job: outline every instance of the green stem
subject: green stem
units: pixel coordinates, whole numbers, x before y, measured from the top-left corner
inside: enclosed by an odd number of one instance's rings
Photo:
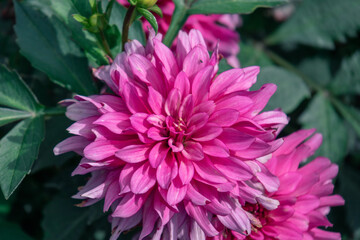
[[[128,40],[129,29],[133,21],[133,16],[135,12],[135,6],[130,5],[130,7],[128,9],[124,20],[122,32],[122,49],[124,52],[125,43],[129,41]]]
[[[99,32],[101,44],[103,46],[104,50],[109,57],[113,59],[113,58],[109,45],[107,41],[104,33],[102,29],[99,29]]]
[[[56,116],[65,114],[66,110],[65,108],[61,107],[55,107],[51,108],[48,108],[44,109],[44,115],[47,116]]]

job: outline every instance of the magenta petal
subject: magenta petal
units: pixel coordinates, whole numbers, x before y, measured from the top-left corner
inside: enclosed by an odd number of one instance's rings
[[[246,73],[241,69],[232,69],[219,74],[215,79],[211,85],[209,98],[211,99],[215,99],[224,95],[228,88],[235,84],[235,83],[238,79],[243,77]],[[245,88],[245,84],[244,89],[244,90],[250,88]],[[245,80],[244,83],[246,84]]]
[[[205,47],[199,46],[197,46],[191,50],[185,58],[183,64],[183,70],[189,78],[191,80],[194,78],[195,74],[196,74],[202,69],[207,66],[207,64],[210,58],[208,52]]]
[[[122,160],[129,163],[136,163],[141,162],[147,159],[148,157],[149,149],[150,151],[149,147],[142,145],[130,145],[118,150],[115,154],[116,156]]]
[[[136,194],[142,194],[146,192],[152,187],[154,186],[156,182],[155,172],[156,170],[154,168],[150,167],[149,163],[145,163],[137,169],[133,174],[130,183],[130,187],[132,192]]]
[[[130,121],[133,128],[137,131],[141,133],[145,133],[148,129],[150,126],[148,122],[146,121],[145,121],[149,115],[145,113],[136,113],[130,117]]]
[[[247,149],[255,140],[255,138],[240,131],[233,128],[224,128],[222,133],[219,137],[220,141],[221,139],[229,149],[234,151],[243,150]]]
[[[207,113],[202,113],[204,112],[195,114],[189,119],[188,124],[188,128],[192,128],[193,127],[194,129],[198,129],[202,127],[207,123],[209,116]]]
[[[211,237],[215,236],[219,234],[217,230],[214,227],[209,220],[205,210],[201,207],[197,206],[194,206],[191,202],[187,202],[186,204],[185,202],[185,208],[188,214],[196,220],[196,221],[203,230],[207,236]]]
[[[170,206],[175,205],[181,202],[184,198],[187,191],[187,185],[183,185],[178,177],[174,179],[170,185],[167,195],[167,202]]]
[[[170,49],[166,46],[160,41],[156,39],[154,39],[154,50],[155,55],[160,61],[164,67],[168,72],[172,74],[172,76],[176,76],[177,75],[179,71],[177,63],[173,54]]]
[[[158,91],[154,90],[155,89],[151,87],[147,87],[149,88],[149,93],[148,102],[151,108],[155,114],[161,114],[162,112],[162,108],[164,103],[164,99],[163,97]]]
[[[118,217],[125,218],[130,217],[137,213],[143,205],[147,198],[147,194],[138,195],[136,194],[131,193],[127,193],[119,203],[116,207],[112,215],[112,217]]]
[[[97,141],[93,142],[87,146],[84,150],[84,154],[86,158],[93,160],[102,160],[106,158],[114,155],[117,151],[123,147],[124,143],[119,141],[111,141],[106,140],[102,141]]]
[[[207,124],[203,127],[192,134],[192,139],[196,141],[202,141],[200,142],[206,141],[210,141],[219,136],[223,131],[223,130],[219,125],[212,123],[208,123],[210,124]]]
[[[165,142],[158,142],[151,150],[149,156],[149,161],[150,165],[154,168],[157,168],[163,161],[167,155],[169,148],[166,144]]]
[[[196,190],[192,185],[193,184],[188,184],[187,194],[186,192],[186,194],[188,199],[192,201],[195,205],[202,206],[206,205],[210,200]]]
[[[223,174],[218,171],[212,163],[206,156],[203,161],[194,162],[194,166],[197,174],[208,181],[216,183],[224,183],[228,182],[228,181]]]
[[[166,100],[165,105],[165,112],[170,116],[176,117],[181,103],[181,94],[179,90],[177,89],[173,89],[169,94]]]
[[[213,140],[206,142],[202,142],[201,145],[202,143],[203,152],[208,155],[216,157],[221,157],[225,158],[230,156],[230,154],[229,150],[225,144],[221,141],[217,139],[213,139]]]
[[[207,66],[209,67],[206,67],[196,74],[192,84],[192,94],[194,97],[195,104],[201,102],[203,102],[203,99],[207,100],[208,98],[208,93],[209,89],[212,79],[211,77],[214,70],[215,69],[211,66]]]
[[[175,160],[173,154],[167,154],[167,155],[157,168],[156,174],[156,178],[159,185],[161,187],[166,190],[169,186],[171,182],[172,178],[172,174]]]
[[[253,174],[251,170],[242,160],[231,157],[232,158],[212,158],[212,161],[215,167],[216,168],[226,176],[229,178],[239,181],[243,181],[251,179],[253,176]]]
[[[188,141],[184,143],[184,150],[181,152],[184,157],[190,160],[197,161],[201,160],[205,157],[204,156],[201,144],[200,144],[196,142]]]
[[[86,138],[79,136],[74,136],[66,139],[61,142],[54,147],[54,155],[59,155],[67,152],[74,151],[79,153],[82,154],[83,150],[90,142]]]
[[[131,127],[128,114],[126,114],[119,112],[114,112],[112,113],[108,113],[104,114],[94,122],[94,124],[101,125],[105,127],[111,131],[117,134],[121,134],[124,130],[129,128],[130,127]]]
[[[187,121],[191,115],[193,110],[194,104],[192,95],[187,95],[183,101],[183,102],[180,107],[179,112],[179,116],[182,120]]]
[[[178,89],[180,91],[182,98],[183,98],[189,94],[190,92],[190,82],[185,72],[183,71],[181,71],[177,76],[174,83],[174,88]]]
[[[210,116],[209,121],[209,122],[218,124],[219,126],[224,127],[229,127],[237,122],[239,116],[239,112],[237,110],[233,109],[222,109],[215,112]]]
[[[187,160],[186,158],[182,158],[180,161],[179,168],[179,177],[183,185],[188,184],[189,184],[192,179],[192,178],[194,174],[194,167],[191,161]],[[178,157],[179,159],[179,156]]]

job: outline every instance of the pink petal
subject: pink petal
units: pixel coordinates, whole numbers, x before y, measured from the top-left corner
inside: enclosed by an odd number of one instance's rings
[[[205,233],[207,236],[212,237],[218,235],[219,233],[214,227],[209,220],[205,210],[201,207],[197,206],[195,206],[190,202],[186,202],[185,204],[185,208],[188,214],[193,218],[194,218],[199,225]]]
[[[165,112],[170,116],[176,117],[181,103],[181,94],[179,90],[177,89],[172,89],[169,94],[166,100],[165,105]]]
[[[206,66],[207,66],[209,60],[209,56],[208,52],[205,47],[199,46],[197,46],[191,50],[185,58],[183,64],[183,70],[191,81],[198,72]]]
[[[72,136],[74,137],[70,137],[64,140],[55,146],[53,151],[54,153],[54,155],[59,155],[67,152],[74,151],[78,153],[82,154],[83,150],[90,142],[86,138],[79,136]]]
[[[177,76],[175,80],[174,87],[175,88],[179,90],[181,94],[182,98],[183,98],[189,94],[190,92],[190,82],[185,72],[183,71],[181,71]]]
[[[228,181],[223,174],[218,171],[210,160],[206,157],[201,161],[195,162],[193,163],[197,174],[204,179],[205,179],[208,181],[216,183],[224,183],[228,182]]]
[[[212,161],[215,167],[216,168],[222,173],[226,176],[232,179],[239,181],[243,181],[251,179],[253,176],[253,174],[250,168],[242,160],[231,157],[232,158],[212,158]]]
[[[119,112],[114,112],[110,113],[107,113],[102,115],[99,119],[94,122],[94,124],[101,125],[105,127],[111,131],[117,134],[121,134],[122,132],[130,127],[131,127],[129,120],[129,116],[130,115]]]
[[[202,142],[201,145],[202,143],[203,152],[208,155],[216,157],[221,157],[225,158],[230,156],[230,154],[229,150],[225,144],[221,141],[217,139],[213,139],[213,140],[206,142]]]
[[[116,156],[122,160],[129,163],[136,163],[141,162],[147,159],[148,159],[149,149],[150,151],[149,147],[142,145],[130,145],[118,150],[115,154]]]
[[[156,181],[155,174],[155,169],[151,167],[150,167],[149,163],[146,162],[135,171],[132,176],[130,183],[130,187],[132,192],[136,194],[141,194],[145,193],[151,188],[155,185]]]
[[[218,125],[213,123],[209,123],[200,129],[195,131],[192,135],[192,139],[196,141],[208,141],[212,140],[220,135],[223,131],[223,129]]]
[[[147,198],[148,194],[144,194],[140,195],[131,193],[127,193],[119,203],[114,211],[112,215],[112,217],[116,217],[125,218],[130,217],[137,213],[143,205]]]
[[[237,110],[231,109],[222,109],[215,112],[210,116],[209,121],[210,122],[215,123],[222,127],[229,127],[237,122],[238,116],[239,118],[239,113]]]
[[[227,147],[231,150],[238,151],[247,149],[255,140],[255,138],[240,131],[233,128],[224,128],[222,134],[217,138],[219,139],[223,142],[224,142]]]
[[[133,128],[137,131],[141,133],[144,133],[149,129],[150,125],[146,120],[147,119],[149,115],[145,113],[136,113],[130,117],[130,121]]]
[[[224,95],[228,88],[230,88],[241,78],[245,75],[245,73],[243,69],[232,69],[222,73],[217,76],[211,85],[210,89],[209,98],[211,99],[215,99]],[[249,89],[251,85],[248,81],[244,81],[243,86],[243,90],[248,89]]]
[[[183,185],[184,184],[189,184],[192,179],[192,178],[194,174],[194,167],[191,161],[190,161],[185,158],[181,158],[183,159],[179,160],[179,177]]]
[[[167,154],[167,155],[163,161],[160,164],[157,169],[156,174],[156,178],[159,185],[161,187],[164,189],[168,189],[171,182],[174,169],[172,168],[175,168],[175,159],[173,155],[174,154]]]
[[[172,182],[168,190],[167,197],[167,202],[170,206],[175,205],[181,202],[184,198],[187,191],[187,185],[183,185],[178,177],[177,176]]]
[[[162,64],[167,71],[173,75],[171,76],[175,76],[177,75],[179,71],[177,63],[173,54],[171,50],[160,41],[158,39],[154,39],[154,52],[155,56],[159,59]]]
[[[190,160],[197,161],[203,160],[204,156],[201,144],[200,144],[196,142],[188,141],[184,143],[184,150],[181,152],[184,157]]]
[[[194,107],[193,96],[191,95],[187,95],[183,101],[183,102],[180,107],[179,114],[179,116],[183,121],[187,121],[192,114],[193,108]]]
[[[151,150],[149,156],[149,161],[150,165],[154,168],[157,168],[163,161],[167,155],[169,148],[166,144],[165,142],[158,142]]]
[[[194,203],[195,205],[202,206],[206,205],[206,204],[211,201],[203,195],[196,189],[194,187],[192,184],[188,184],[187,194],[186,192],[186,194],[188,199]]]
[[[149,93],[148,102],[151,108],[155,114],[162,114],[162,107],[164,104],[164,99],[162,95],[152,87],[150,85],[149,88]]]
[[[214,69],[213,66],[207,66],[199,72],[196,75],[193,81],[192,88],[192,93],[194,97],[195,104],[196,104],[203,101],[208,99],[208,94],[210,86],[212,79],[211,77]]]

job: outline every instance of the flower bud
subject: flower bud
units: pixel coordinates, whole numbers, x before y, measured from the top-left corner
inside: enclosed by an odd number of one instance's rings
[[[149,8],[155,5],[157,1],[158,0],[138,0],[137,3],[138,6],[145,8]]]

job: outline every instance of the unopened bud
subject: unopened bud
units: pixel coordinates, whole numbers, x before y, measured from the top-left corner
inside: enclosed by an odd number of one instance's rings
[[[158,0],[137,0],[137,5],[143,8],[149,8],[155,5],[157,1]]]

